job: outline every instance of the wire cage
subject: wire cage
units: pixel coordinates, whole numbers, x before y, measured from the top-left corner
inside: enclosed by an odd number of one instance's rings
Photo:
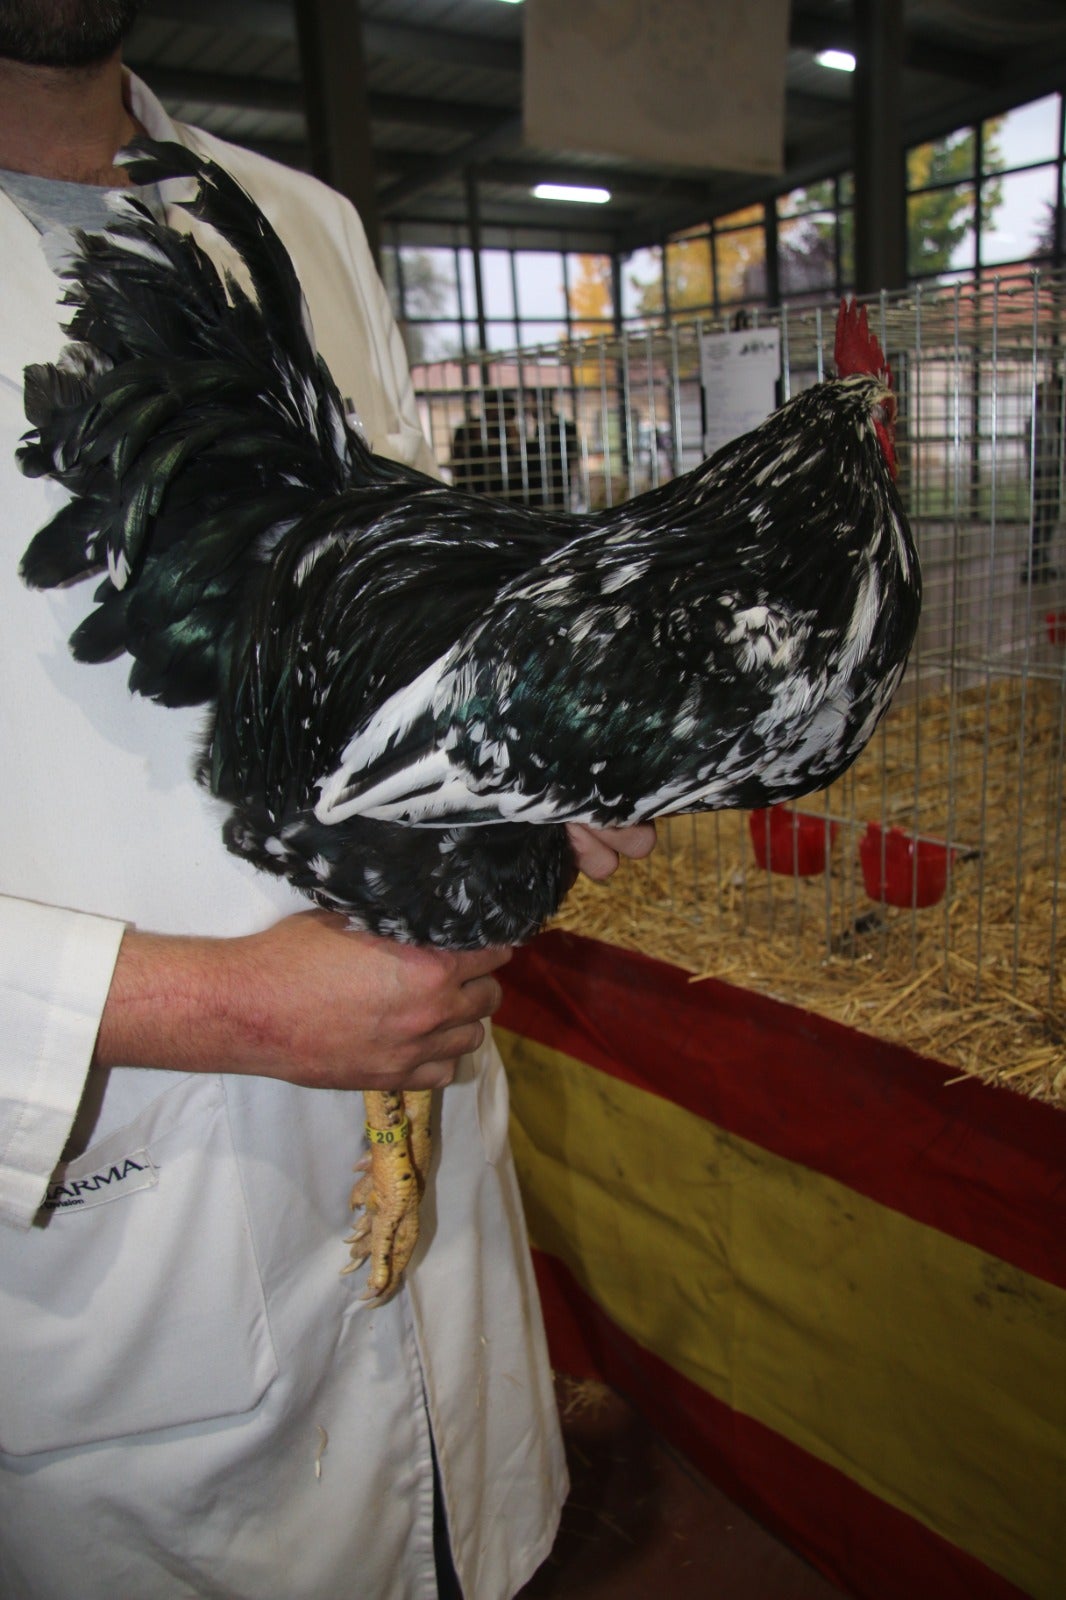
[[[1065,278],[1029,273],[880,296],[868,310],[892,367],[899,403],[899,481],[922,559],[925,599],[918,637],[902,687],[866,752],[837,784],[788,807],[675,818],[660,826],[660,847],[646,863],[628,865],[607,887],[579,886],[563,910],[564,925],[808,1007],[992,1079],[1066,1105],[1064,750],[1066,739],[1066,545],[1063,522]],[[704,456],[707,404],[700,350],[726,323],[703,321],[414,369],[420,405],[440,464],[458,482],[536,504],[575,509],[608,506],[696,465]],[[830,372],[836,305],[819,304],[751,314],[750,327],[778,330],[782,401]]]

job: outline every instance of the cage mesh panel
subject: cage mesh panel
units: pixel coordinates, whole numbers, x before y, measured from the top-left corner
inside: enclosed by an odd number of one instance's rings
[[[661,826],[661,847],[647,863],[627,866],[607,890],[579,891],[565,912],[581,929],[796,999],[826,983],[833,990],[831,1013],[889,1034],[926,1002],[908,1043],[1066,1102],[1066,1053],[1063,1049],[1064,741],[1066,734],[1066,544],[1063,527],[1063,330],[1066,278],[1026,275],[882,296],[869,303],[870,320],[888,355],[898,393],[900,484],[923,562],[925,600],[919,635],[900,694],[868,749],[844,779],[792,807],[829,847],[827,868],[812,873],[796,842],[790,871],[760,867],[747,814],[676,818]],[[419,399],[441,468],[461,479],[454,442],[464,422],[480,447],[471,484],[533,503],[579,508],[609,506],[693,466],[703,458],[699,336],[727,325],[707,320],[414,370]],[[836,305],[827,303],[752,314],[752,324],[781,326],[784,400],[831,371]],[[901,906],[883,900],[888,846],[905,851],[910,880]],[[871,822],[883,831],[872,868],[866,840]],[[926,905],[927,889],[943,871],[944,891]]]

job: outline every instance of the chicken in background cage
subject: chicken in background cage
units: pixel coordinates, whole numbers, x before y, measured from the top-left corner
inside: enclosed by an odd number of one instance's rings
[[[1026,275],[881,297],[869,310],[896,376],[900,485],[923,563],[925,598],[919,634],[901,690],[867,750],[833,787],[771,812],[682,815],[660,825],[661,849],[604,888],[580,884],[562,910],[563,925],[802,1005],[990,1079],[1066,1105],[1066,1005],[1062,943],[1066,887],[1063,834],[1066,727],[1066,542],[1063,520],[1065,280]],[[446,363],[416,370],[420,398],[441,465],[453,463],[452,437],[466,414],[487,418],[509,401],[510,435],[490,440],[509,495],[543,505],[556,480],[565,507],[611,505],[698,464],[707,446],[706,340],[726,330],[708,320],[500,357],[473,368]],[[829,305],[758,314],[752,321],[779,340],[781,400],[819,380],[828,368],[836,307]]]

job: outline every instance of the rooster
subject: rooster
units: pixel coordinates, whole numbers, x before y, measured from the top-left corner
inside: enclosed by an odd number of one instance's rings
[[[63,264],[71,341],[57,362],[27,368],[21,469],[66,485],[72,498],[29,544],[22,577],[41,589],[101,574],[94,606],[70,640],[80,661],[131,656],[130,689],[166,705],[205,704],[210,718],[196,776],[228,805],[227,847],[376,934],[459,949],[527,941],[555,911],[575,876],[565,823],[627,824],[692,810],[766,806],[832,783],[863,749],[901,680],[921,606],[919,563],[895,481],[895,403],[887,363],[861,309],[842,303],[835,345],[837,377],[802,393],[696,469],[619,507],[585,515],[532,509],[459,491],[372,453],[317,352],[296,275],[285,249],[250,197],[222,169],[182,147],[140,141],[122,156],[135,183],[194,180],[183,206],[232,248],[236,270],[220,271],[191,234],[168,227],[131,196],[118,201],[115,223],[102,234],[77,234]],[[352,1237],[349,1270],[369,1257],[368,1296],[392,1294],[412,1251],[429,1150],[428,1094],[366,1094],[369,1155],[351,1201],[365,1212]]]

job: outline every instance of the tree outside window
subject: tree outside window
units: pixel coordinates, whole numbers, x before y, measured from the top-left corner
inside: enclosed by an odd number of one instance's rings
[[[1002,199],[1002,187],[994,176],[1004,165],[995,140],[995,122],[984,124],[983,174],[979,189],[977,183],[977,131],[971,127],[945,139],[913,147],[907,156],[908,204],[908,272],[913,278],[938,275],[976,264],[976,231],[979,208],[981,227],[988,228]]]
[[[578,338],[591,336],[612,331],[614,306],[613,301],[612,265],[610,256],[598,254],[574,254],[569,259],[569,308],[573,335]]]

